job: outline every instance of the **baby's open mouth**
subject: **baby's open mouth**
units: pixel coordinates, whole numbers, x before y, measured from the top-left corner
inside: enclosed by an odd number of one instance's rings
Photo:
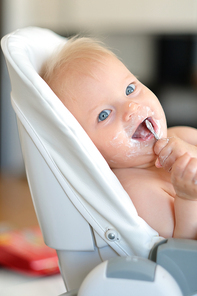
[[[145,120],[149,119],[151,123],[151,119],[150,118],[146,118],[141,124],[140,123],[132,137],[132,139],[141,140],[145,140],[151,136],[152,134],[148,128],[147,127],[145,121]]]

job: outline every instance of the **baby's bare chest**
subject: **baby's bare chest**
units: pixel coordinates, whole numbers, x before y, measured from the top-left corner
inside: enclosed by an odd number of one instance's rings
[[[171,197],[175,197],[175,191],[173,186],[171,182],[171,177],[170,173],[162,169],[158,169],[155,167],[148,169],[121,169],[114,171],[114,172],[122,185],[127,192],[131,192],[131,190],[135,190],[135,192],[140,192],[146,194],[149,192],[158,194],[159,192],[164,193],[170,196]]]

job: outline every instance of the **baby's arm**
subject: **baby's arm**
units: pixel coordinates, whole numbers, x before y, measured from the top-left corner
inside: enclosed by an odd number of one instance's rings
[[[174,203],[175,216],[175,220],[174,237],[181,238],[188,238],[197,239],[197,158],[192,158],[187,154],[182,155],[175,163],[172,168],[171,175],[171,179],[176,192],[176,195]]]
[[[190,155],[186,153],[182,156],[178,158],[172,167],[171,174],[171,180],[177,195],[179,197],[183,199],[190,200],[197,200],[197,158],[194,158],[190,157]]]
[[[197,239],[197,186],[196,182],[197,178],[197,147],[189,143],[195,144],[195,139],[197,138],[197,134],[190,143],[186,142],[176,137],[173,137],[166,139],[159,140],[156,144],[154,149],[156,154],[159,156],[156,162],[156,167],[162,167],[171,173],[171,180],[173,185],[176,192],[176,195],[174,203],[175,216],[175,220],[174,237],[178,237],[189,238]],[[189,136],[187,132],[185,136]],[[184,130],[183,132],[183,137],[184,137]],[[194,131],[192,129],[192,134]]]

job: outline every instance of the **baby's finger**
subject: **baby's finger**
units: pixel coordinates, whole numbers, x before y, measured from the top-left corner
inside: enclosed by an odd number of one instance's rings
[[[164,147],[166,147],[167,143],[168,145],[169,139],[167,138],[163,138],[159,140],[155,143],[154,148],[154,153],[157,155],[159,155]]]
[[[169,147],[170,148],[166,150],[166,147],[169,141],[169,139],[165,138],[158,140],[155,145],[154,148],[154,150],[155,154],[159,156],[156,161],[155,164],[156,167],[158,168],[162,168],[164,164],[165,161],[171,152],[171,148]]]
[[[197,200],[197,159],[195,158],[191,158],[191,156],[187,153],[177,159],[172,169],[171,178],[171,180],[177,195],[181,198],[186,199],[193,200]]]
[[[189,154],[187,153],[185,153],[185,154],[178,158],[172,167],[171,174],[171,179],[172,183],[179,182],[180,182],[180,179],[182,179],[186,168],[191,158]]]
[[[159,162],[160,166],[161,168],[162,166],[165,170],[170,171],[170,170],[176,159],[176,155],[173,150],[173,146],[171,145],[167,145],[163,147],[163,148],[160,152],[158,156],[158,161],[155,163],[156,167],[160,167],[158,165]]]
[[[184,172],[183,173],[183,177],[185,180],[185,181],[189,182],[189,181],[194,183],[195,185],[197,182],[197,159],[195,158],[191,158],[188,163],[186,167]]]

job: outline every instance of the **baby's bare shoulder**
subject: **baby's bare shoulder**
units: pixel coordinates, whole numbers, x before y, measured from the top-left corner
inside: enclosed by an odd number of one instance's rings
[[[183,126],[178,126],[176,127],[172,127],[168,129],[168,137],[172,137],[174,136],[178,137],[183,140],[193,145],[197,145],[197,129],[191,127]]]
[[[164,170],[160,170],[155,167],[151,169],[140,169],[132,168],[114,169],[113,171],[120,182],[131,198],[135,198],[135,195],[141,195],[146,198],[150,196],[152,200],[152,195],[166,198],[167,197],[174,197],[175,193],[171,182],[170,177]]]

